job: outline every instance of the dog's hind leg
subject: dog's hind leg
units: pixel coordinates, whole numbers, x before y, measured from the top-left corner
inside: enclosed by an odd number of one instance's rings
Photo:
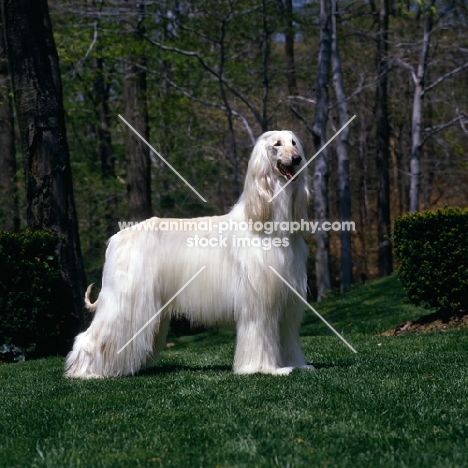
[[[167,314],[163,317],[161,317],[158,329],[155,329],[154,335],[153,346],[153,357],[156,358],[159,353],[165,349],[166,345],[167,335],[169,330],[170,322],[170,316],[171,315]]]
[[[146,239],[136,233],[122,231],[111,238],[106,254],[102,285],[93,321],[87,331],[79,335],[75,340],[73,348],[67,357],[65,374],[67,377],[90,378],[129,375],[135,374],[153,353],[154,335],[153,330],[159,330],[161,318],[156,314],[161,305],[160,297],[156,296],[153,279],[155,275],[144,253]],[[141,275],[143,268],[147,275]]]

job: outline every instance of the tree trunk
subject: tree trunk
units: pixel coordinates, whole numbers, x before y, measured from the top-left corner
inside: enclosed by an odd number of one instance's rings
[[[327,125],[329,101],[328,92],[331,52],[331,0],[321,0],[320,25],[320,46],[316,87],[316,114],[313,126],[313,135],[315,150],[319,151],[327,140],[326,129]],[[321,226],[324,221],[328,221],[329,213],[328,186],[329,175],[328,148],[326,148],[315,158],[314,183],[314,199],[315,219]],[[323,300],[327,291],[331,289],[329,242],[329,232],[319,228],[315,233],[316,249],[317,301]]]
[[[102,57],[94,57],[91,62],[94,73],[93,88],[93,100],[96,116],[96,121],[99,149],[99,156],[101,164],[101,174],[104,185],[107,180],[111,180],[115,178],[115,156],[112,141],[110,126],[109,93],[108,87],[105,81],[103,68],[104,62]],[[104,213],[106,224],[106,237],[109,238],[117,231],[118,221],[116,214],[117,210],[117,194],[111,193],[105,202]]]
[[[124,110],[125,117],[130,123],[145,139],[149,140],[148,120],[146,90],[146,58],[141,52],[144,47],[143,39],[144,27],[142,22],[144,13],[144,5],[137,0],[129,1],[130,6],[126,29],[128,34],[132,36],[132,41],[136,51],[124,59],[124,79],[123,88]],[[125,143],[126,148],[127,184],[128,208],[129,220],[139,221],[152,217],[151,196],[151,180],[149,147],[127,126]]]
[[[262,64],[263,82],[262,105],[262,132],[265,132],[269,130],[268,108],[269,86],[270,85],[269,81],[268,68],[270,56],[270,32],[268,26],[268,21],[267,0],[262,0],[263,37],[262,44]]]
[[[16,170],[17,172],[13,113],[10,95],[11,89],[3,31],[3,25],[0,28],[0,148],[2,148],[0,159],[0,229],[8,231],[19,231],[19,225],[18,196],[16,181]]]
[[[390,219],[389,163],[390,155],[389,147],[390,139],[389,117],[388,113],[387,94],[388,48],[388,25],[389,21],[388,8],[388,0],[380,0],[379,23],[379,29],[377,39],[377,70],[378,80],[376,96],[377,143],[376,161],[378,182],[377,195],[378,247],[378,268],[380,277],[386,276],[392,273],[393,269],[392,250],[389,238],[391,230]]]
[[[104,79],[103,65],[103,61],[102,57],[93,57],[91,62],[94,73],[93,88],[93,92],[96,110],[96,114],[99,124],[98,128],[99,146],[99,152],[101,163],[101,172],[104,179],[115,177],[115,157],[112,145],[112,141],[110,129],[109,92]]]
[[[286,73],[289,95],[297,95],[297,86],[295,68],[294,48],[295,38],[293,23],[293,0],[285,0],[284,3],[285,36]]]
[[[339,213],[341,223],[351,220],[351,204],[349,159],[347,148],[347,143],[349,132],[349,125],[337,136],[336,145],[338,164],[338,181]],[[341,62],[338,46],[338,42],[336,22],[337,10],[337,0],[332,0],[332,14],[331,18],[332,32],[331,58],[332,64],[332,72],[334,88],[337,101],[337,106],[339,117],[339,125],[341,129],[346,124],[349,119]],[[340,234],[341,247],[340,264],[340,287],[342,293],[351,290],[352,276],[351,237],[351,231],[342,230]]]
[[[54,231],[60,238],[58,246],[58,254],[63,278],[69,291],[71,306],[76,317],[83,323],[83,296],[86,285],[79,241],[77,219],[74,201],[69,153],[65,128],[61,81],[58,58],[53,36],[46,0],[16,0],[1,2],[3,22],[6,33],[7,49],[23,149],[26,185],[28,227],[34,230],[45,229]]]
[[[219,55],[219,65],[218,69],[219,79],[218,78],[220,93],[221,97],[225,106],[231,144],[233,169],[233,195],[234,201],[238,199],[240,195],[239,180],[237,143],[233,119],[232,109],[226,92],[223,80],[224,69],[226,60],[225,41],[227,18],[223,18],[220,22]]]
[[[436,1],[432,0],[427,7],[423,36],[422,46],[416,76],[413,76],[415,87],[413,100],[412,123],[412,144],[410,168],[410,200],[409,212],[419,211],[421,173],[420,164],[420,159],[422,143],[422,126],[423,104],[425,79],[425,75],[430,42],[430,36],[433,26],[433,18],[432,7]]]

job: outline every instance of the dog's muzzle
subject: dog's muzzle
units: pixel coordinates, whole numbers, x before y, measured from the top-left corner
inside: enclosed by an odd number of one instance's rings
[[[278,161],[277,166],[278,169],[281,174],[285,176],[288,180],[292,180],[294,183],[296,180],[296,174],[294,168],[294,166],[296,166],[300,164],[303,158],[299,155],[294,155],[291,159],[291,165],[286,165]]]

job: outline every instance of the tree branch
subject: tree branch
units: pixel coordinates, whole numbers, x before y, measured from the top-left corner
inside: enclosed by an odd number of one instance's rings
[[[468,68],[468,61],[462,65],[443,75],[437,79],[423,90],[424,94],[425,93],[432,89],[448,78],[458,73],[466,68]]]
[[[466,129],[464,120],[466,117],[466,115],[464,113],[460,112],[459,108],[456,109],[457,114],[460,118],[460,125],[462,129],[463,132],[468,135],[468,130]]]
[[[290,109],[295,116],[304,123],[304,124],[309,131],[313,134],[313,127],[301,113],[291,104],[290,107]]]
[[[189,57],[196,58],[203,68],[219,80],[237,97],[248,107],[260,125],[263,127],[262,123],[263,121],[262,117],[259,112],[251,102],[247,99],[230,83],[222,77],[219,74],[214,68],[207,64],[199,52],[183,50],[177,47],[163,45],[159,42],[150,38],[146,35],[142,36],[153,45],[165,51],[172,52]]]
[[[97,41],[98,37],[98,25],[99,21],[94,22],[94,30],[93,39],[84,56],[77,63],[77,67],[80,67],[88,57],[95,45]]]
[[[445,129],[462,120],[463,116],[459,114],[457,117],[443,124],[438,125],[433,127],[430,127],[425,129],[426,135],[423,137],[419,146],[422,147],[427,140],[436,134]]]
[[[393,63],[394,61],[397,65],[402,67],[405,68],[410,71],[412,78],[414,83],[417,84],[418,80],[416,73],[413,66],[412,66],[403,60],[399,59],[401,58],[394,57],[392,60]]]
[[[299,100],[307,102],[312,104],[316,104],[316,101],[312,99],[304,97],[305,96],[295,95],[291,95],[286,97],[288,98],[286,99],[293,100]]]
[[[220,109],[226,112],[231,112],[231,114],[240,119],[251,141],[252,145],[255,145],[256,139],[250,126],[246,118],[239,112],[231,108],[229,109],[225,106],[219,103],[209,101],[202,99],[187,91],[171,80],[170,78],[166,77],[167,83],[192,101],[200,103],[206,106]]]

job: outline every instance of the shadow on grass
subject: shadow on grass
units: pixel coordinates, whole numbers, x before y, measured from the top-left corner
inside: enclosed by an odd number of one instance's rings
[[[209,347],[213,347],[230,343],[234,344],[236,337],[234,327],[230,328],[207,327],[205,330],[199,333],[181,336],[175,336],[172,332],[169,334],[167,339],[168,343],[175,343],[177,350],[191,347],[195,344],[199,345],[201,349]]]
[[[219,372],[232,372],[232,366],[224,365],[181,365],[167,364],[164,365],[149,367],[140,371],[135,377],[141,376],[140,377],[152,375],[156,375],[172,373],[179,372],[208,372],[212,371]]]
[[[169,364],[151,367],[142,370],[133,377],[141,377],[159,375],[181,372],[212,372],[233,373],[232,366],[226,365],[190,365]],[[313,367],[317,370],[337,368],[341,368],[343,369],[348,368],[355,364],[352,360],[347,360],[336,363],[332,362],[312,362],[307,364],[314,366]],[[294,369],[297,371],[301,371],[301,369]]]
[[[340,368],[345,369],[343,368],[348,368],[355,364],[354,362],[350,361],[342,361],[344,362],[334,363],[312,363],[310,364],[314,366],[315,370],[328,369],[336,368]]]

